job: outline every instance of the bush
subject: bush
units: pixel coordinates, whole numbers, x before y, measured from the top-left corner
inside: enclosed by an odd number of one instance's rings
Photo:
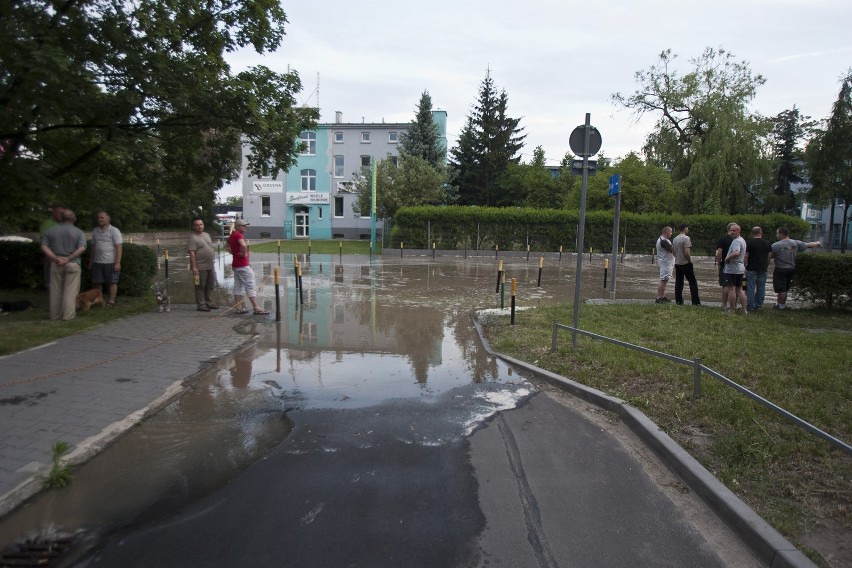
[[[41,287],[43,283],[44,256],[41,252],[39,243],[6,242],[0,240],[0,265],[15,268],[0,270],[0,289],[29,289]],[[122,271],[117,294],[127,296],[140,296],[149,291],[157,273],[157,262],[156,253],[149,247],[124,242],[122,257]],[[81,280],[81,289],[88,289],[90,285],[90,271],[83,269]],[[87,264],[92,242],[88,242],[86,251],[81,258],[83,266]]]
[[[799,254],[796,258],[796,266],[795,273],[792,283],[792,292],[798,297],[829,308],[838,307],[842,308],[852,306],[852,255],[820,254]]]

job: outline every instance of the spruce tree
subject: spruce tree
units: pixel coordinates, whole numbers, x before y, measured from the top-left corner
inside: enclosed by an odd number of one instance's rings
[[[400,136],[399,151],[401,156],[413,156],[421,158],[436,168],[444,167],[446,159],[446,149],[440,137],[438,127],[433,120],[432,110],[432,100],[428,91],[423,91],[418,105],[415,120],[411,122],[407,131]]]
[[[792,189],[792,184],[804,182],[804,178],[801,174],[803,167],[803,153],[799,145],[800,141],[809,133],[814,124],[809,121],[810,117],[800,115],[800,111],[794,105],[793,109],[786,110],[780,113],[775,117],[772,135],[773,146],[777,168],[775,176],[776,180],[773,195],[765,205],[764,212],[771,212],[777,211],[796,216],[798,209],[795,196]]]
[[[518,152],[522,149],[525,136],[521,134],[523,129],[518,127],[520,119],[508,117],[508,95],[504,90],[498,94],[488,69],[481,85],[478,102],[461,133],[457,145],[451,152],[451,166],[459,195],[459,203],[466,205],[503,206],[515,204],[500,192],[500,181],[507,173],[510,164],[519,162]]]

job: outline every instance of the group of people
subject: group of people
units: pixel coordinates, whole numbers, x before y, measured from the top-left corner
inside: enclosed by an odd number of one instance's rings
[[[774,309],[785,309],[787,296],[795,269],[795,254],[809,248],[822,247],[821,241],[807,242],[790,239],[788,228],[779,227],[776,232],[777,242],[770,244],[763,236],[762,227],[753,227],[750,238],[747,242],[741,235],[741,227],[732,221],[726,228],[726,233],[716,243],[715,258],[719,273],[719,283],[722,289],[722,308],[733,314],[739,301],[744,315],[761,309],[764,302],[766,281],[770,258],[774,260],[773,289],[778,297]],[[678,236],[672,240],[672,227],[664,227],[656,243],[656,251],[659,263],[660,279],[656,295],[656,303],[671,303],[665,295],[666,287],[674,271],[676,276],[675,285],[675,303],[682,305],[685,281],[689,283],[691,305],[700,305],[698,286],[691,258],[691,243],[688,224],[680,224]]]
[[[77,218],[72,210],[59,206],[53,206],[50,218],[41,225],[41,250],[45,258],[45,286],[49,291],[49,316],[51,320],[70,320],[76,317],[77,297],[80,292],[82,269],[81,259],[87,248],[85,233],[75,225]],[[109,308],[115,305],[121,270],[123,240],[120,230],[111,225],[111,219],[106,211],[99,211],[96,216],[97,224],[93,230],[88,265],[93,287],[106,287],[104,305]],[[213,299],[216,282],[214,265],[215,251],[210,235],[204,231],[204,221],[194,217],[187,245],[191,269],[194,276],[197,310],[204,311],[220,309]],[[269,314],[257,303],[254,273],[250,265],[248,244],[244,236],[248,222],[238,218],[227,242],[233,259],[235,313],[242,314],[249,313],[243,304],[243,296],[247,296],[255,314]]]
[[[60,206],[53,206],[51,217],[41,227],[41,250],[45,257],[45,285],[49,291],[49,316],[51,320],[70,320],[76,316],[77,297],[80,291],[82,268],[81,258],[86,250],[87,244],[84,232],[74,225],[77,219],[73,211]],[[96,286],[107,285],[107,293],[104,302],[107,307],[114,307],[120,275],[123,243],[121,232],[110,223],[110,216],[103,210],[96,215],[97,224],[92,233],[92,242],[88,265],[92,284]]]

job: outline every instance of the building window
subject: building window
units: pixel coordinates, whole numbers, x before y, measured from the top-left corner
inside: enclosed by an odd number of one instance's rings
[[[333,212],[334,217],[340,218],[344,217],[344,197],[334,197],[334,214]]]
[[[370,132],[361,132],[361,142],[364,143],[370,143]]]
[[[302,169],[301,172],[301,191],[316,191],[316,170],[310,169]]]
[[[361,166],[364,167],[370,167],[371,165],[371,156],[367,155],[362,155],[361,158]]]
[[[261,217],[267,217],[271,216],[271,203],[270,196],[261,196]]]
[[[300,138],[303,145],[301,155],[316,155],[316,133],[306,131],[301,133]]]
[[[334,158],[334,177],[344,177],[344,156],[340,155],[336,155]]]
[[[398,166],[398,156],[388,155],[388,158],[394,166]]]
[[[320,207],[318,208],[317,209],[317,220],[322,220],[323,218],[323,209],[324,208]]]
[[[388,142],[391,143],[398,143],[398,132],[389,132],[388,138]]]
[[[337,143],[343,143],[344,141],[344,133],[340,131],[336,131],[334,134],[334,142]]]

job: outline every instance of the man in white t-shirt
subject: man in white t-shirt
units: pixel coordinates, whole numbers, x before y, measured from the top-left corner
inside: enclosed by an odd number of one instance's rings
[[[656,298],[655,302],[659,304],[666,303],[670,303],[669,299],[665,297],[665,291],[667,284],[671,277],[673,272],[674,262],[673,247],[671,242],[672,228],[667,226],[662,229],[661,235],[656,242],[656,251],[659,265],[660,275],[660,282],[657,289]]]

